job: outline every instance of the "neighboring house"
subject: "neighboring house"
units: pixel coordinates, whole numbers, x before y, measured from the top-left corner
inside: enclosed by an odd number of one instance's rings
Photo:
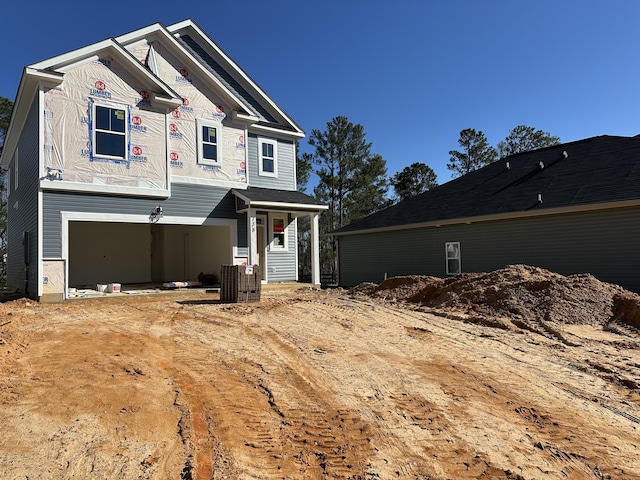
[[[340,286],[352,286],[365,281],[380,282],[386,277],[414,274],[432,275],[442,277],[463,272],[491,271],[509,264],[529,264],[564,274],[590,273],[600,280],[619,284],[632,291],[640,292],[640,137],[599,136],[508,157],[337,230]]]
[[[8,285],[42,300],[66,299],[69,287],[111,283],[137,283],[196,280],[200,273],[219,275],[221,264],[259,264],[264,282],[297,280],[296,218],[304,215],[312,217],[313,282],[319,284],[317,215],[326,208],[311,197],[296,191],[296,143],[305,133],[191,20],[166,27],[157,24],[25,67],[0,162],[9,172],[8,195]]]

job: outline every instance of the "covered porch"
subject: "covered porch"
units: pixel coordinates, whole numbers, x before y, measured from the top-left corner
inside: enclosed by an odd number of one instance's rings
[[[247,264],[252,265],[260,265],[264,282],[276,282],[298,279],[297,219],[301,217],[310,217],[311,284],[320,285],[319,238],[318,218],[320,213],[328,207],[314,198],[299,191],[280,190],[255,187],[248,187],[246,190],[235,189],[231,191],[236,198],[236,211],[241,214],[246,214],[247,250]]]

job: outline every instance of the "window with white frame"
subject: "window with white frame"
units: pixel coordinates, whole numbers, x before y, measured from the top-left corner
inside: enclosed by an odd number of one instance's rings
[[[453,275],[461,273],[461,263],[460,242],[445,242],[446,258],[446,271],[447,275]]]
[[[220,143],[222,126],[219,122],[196,119],[197,132],[198,154],[198,163],[206,165],[221,166]]]
[[[92,115],[93,123],[92,136],[93,156],[95,157],[118,160],[126,160],[128,152],[128,111],[127,107],[121,105],[92,103]]]
[[[275,216],[271,218],[271,241],[270,243],[272,251],[283,251],[287,250],[287,226],[286,217],[281,217]]]
[[[260,139],[258,143],[259,165],[259,174],[265,176],[270,176],[277,177],[277,143],[275,140],[265,139]]]

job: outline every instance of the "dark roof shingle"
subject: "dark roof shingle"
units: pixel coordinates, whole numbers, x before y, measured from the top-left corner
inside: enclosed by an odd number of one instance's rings
[[[455,219],[532,211],[640,199],[640,137],[600,136],[510,156],[369,216],[354,222],[334,232],[339,234]],[[540,194],[542,202],[538,201]]]

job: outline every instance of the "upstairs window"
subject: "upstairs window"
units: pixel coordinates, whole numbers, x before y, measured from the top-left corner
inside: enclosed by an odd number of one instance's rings
[[[206,165],[221,166],[220,150],[221,124],[217,122],[211,122],[200,119],[196,121],[197,132],[198,152],[198,163]]]
[[[447,275],[453,275],[461,273],[461,265],[460,242],[445,242],[446,258],[446,271]]]
[[[277,177],[277,142],[273,140],[261,139],[260,138],[258,147],[259,151],[259,174],[265,176],[270,176]]]
[[[92,135],[93,155],[97,157],[120,160],[126,160],[127,154],[128,128],[127,130],[127,109],[123,106],[110,106],[93,103],[93,130]]]

